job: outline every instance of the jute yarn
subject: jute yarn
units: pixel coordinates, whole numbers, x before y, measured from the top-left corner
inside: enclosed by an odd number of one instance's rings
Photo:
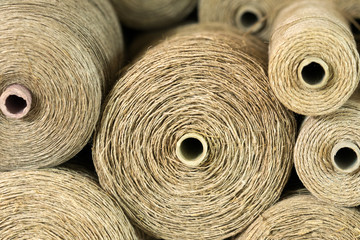
[[[100,107],[103,93],[110,85],[119,67],[122,56],[122,36],[116,15],[110,3],[102,0],[75,0],[59,1],[37,0],[5,0],[0,2],[0,107],[0,171],[22,168],[33,168],[57,165],[69,159],[82,149],[89,139],[94,129],[100,114]]]
[[[112,0],[113,3],[118,13],[118,16],[122,24],[135,29],[146,30],[166,27],[175,24],[179,22],[187,16],[196,7],[198,0],[145,0]]]
[[[270,39],[270,31],[274,20],[282,6],[284,5],[286,1],[281,1],[281,2],[274,0],[199,0],[199,19],[201,23],[219,22],[234,26],[244,33],[250,33],[266,40]]]
[[[276,96],[286,107],[299,114],[315,116],[330,113],[337,109],[347,101],[358,85],[359,77],[359,57],[353,35],[350,30],[348,22],[342,15],[337,6],[330,0],[304,0],[295,1],[286,8],[281,11],[274,24],[274,28],[270,42],[269,57],[269,76],[271,86]]]
[[[324,201],[333,204],[350,207],[360,205],[360,106],[360,99],[352,99],[342,107],[331,114],[315,117],[310,117],[305,120],[301,128],[296,144],[294,152],[294,158],[296,170],[305,187],[315,196]]]
[[[185,29],[151,49],[126,72],[115,86],[108,97],[101,122],[94,141],[93,156],[95,165],[102,187],[117,197],[128,216],[141,228],[156,238],[169,239],[221,239],[232,236],[243,230],[264,210],[277,201],[288,178],[292,164],[292,150],[294,143],[295,122],[292,114],[281,105],[270,90],[265,70],[266,66],[266,46],[254,38],[242,37],[236,29],[196,25]]]
[[[247,239],[251,240],[258,239],[267,240],[274,239],[304,240],[313,239],[346,240],[352,240],[359,239],[360,235],[360,213],[358,210],[338,207],[321,202],[311,195],[303,193],[291,196],[281,201],[268,209],[254,222],[250,226],[243,234],[235,239],[242,240]]]
[[[58,239],[64,240],[85,239],[89,240],[110,239],[122,239],[126,240],[137,239],[134,229],[119,206],[113,200],[109,195],[102,190],[96,181],[84,173],[66,169],[42,169],[40,170],[20,170],[0,173],[0,233],[1,239]]]

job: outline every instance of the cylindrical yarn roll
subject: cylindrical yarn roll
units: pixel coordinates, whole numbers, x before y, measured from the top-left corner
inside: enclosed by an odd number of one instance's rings
[[[356,209],[343,208],[324,203],[309,194],[304,193],[291,196],[279,202],[264,212],[257,220],[253,222],[245,232],[235,239],[242,240],[252,240],[256,239],[260,240],[281,239],[301,240],[316,239],[351,240],[359,239],[360,233],[360,212]]]
[[[243,230],[264,210],[277,201],[288,178],[292,164],[292,149],[294,145],[295,123],[293,115],[280,104],[269,88],[266,72],[266,46],[256,39],[243,37],[236,29],[196,25],[185,28],[150,50],[131,67],[124,74],[109,95],[94,143],[93,152],[94,162],[102,187],[117,197],[129,217],[140,227],[157,238],[168,239],[221,239],[232,236]]]
[[[100,107],[103,93],[110,85],[119,67],[122,56],[123,47],[121,30],[114,10],[109,1],[97,0],[77,0],[59,1],[35,0],[5,0],[0,2],[0,110],[0,171],[22,168],[33,168],[54,166],[68,160],[83,148],[92,134],[100,114]]]
[[[63,240],[86,239],[90,240],[109,239],[137,239],[135,231],[122,210],[107,193],[103,191],[95,180],[86,174],[66,169],[43,169],[39,170],[19,170],[0,173],[0,233],[1,239],[59,239]]]
[[[294,158],[296,170],[305,187],[315,196],[324,201],[333,204],[350,207],[360,205],[360,106],[360,99],[351,99],[342,107],[333,113],[327,115],[307,118],[303,123],[296,144],[294,152]]]
[[[280,2],[275,0],[199,0],[199,19],[201,23],[216,22],[221,22],[230,25],[235,26],[243,32],[248,32],[267,40],[270,38],[270,31],[274,20],[281,6],[285,4],[285,1]]]
[[[143,30],[147,30],[166,27],[170,26],[179,22],[185,18],[195,8],[197,4],[197,0],[146,0],[148,1],[140,0],[112,0],[114,6],[117,11],[121,23],[131,28]]]
[[[323,115],[334,111],[344,104],[355,90],[360,79],[359,70],[359,56],[354,39],[348,23],[332,0],[303,0],[294,2],[281,11],[274,24],[274,28],[270,43],[269,56],[269,75],[271,87],[278,98],[286,107],[297,113],[305,115]]]

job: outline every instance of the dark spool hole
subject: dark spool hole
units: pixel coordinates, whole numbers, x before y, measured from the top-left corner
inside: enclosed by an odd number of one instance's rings
[[[256,24],[259,20],[256,14],[253,13],[249,11],[247,11],[243,13],[241,17],[241,23],[244,27],[248,28]]]
[[[320,83],[322,82],[325,75],[325,71],[321,65],[315,62],[311,62],[311,63],[304,67],[301,72],[303,80],[307,83],[311,85],[315,85]]]
[[[183,156],[188,160],[194,160],[198,157],[203,153],[203,146],[201,142],[198,139],[194,138],[188,138],[184,140],[183,141],[180,146],[180,150]]]
[[[8,96],[5,102],[5,105],[8,111],[13,114],[17,114],[22,112],[27,106],[27,102],[22,98],[16,95],[12,95]]]
[[[346,147],[339,149],[336,153],[334,159],[336,164],[340,169],[345,170],[346,170],[352,167],[357,161],[357,155],[353,149]]]

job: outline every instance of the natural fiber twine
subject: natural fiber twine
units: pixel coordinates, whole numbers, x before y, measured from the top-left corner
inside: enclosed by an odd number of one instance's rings
[[[359,148],[360,144],[360,99],[352,99],[342,107],[333,113],[328,115],[307,118],[302,125],[295,147],[294,158],[296,170],[301,180],[307,189],[315,196],[323,201],[333,204],[350,207],[360,205],[360,152]]]
[[[147,30],[161,28],[170,26],[179,22],[185,18],[195,8],[197,4],[197,0],[145,0],[112,0],[113,4],[118,12],[118,16],[122,24],[134,29]]]
[[[288,108],[297,113],[305,115],[321,115],[335,111],[347,101],[356,88],[360,79],[359,70],[359,57],[354,39],[349,27],[348,21],[344,18],[336,5],[330,0],[303,0],[294,2],[280,12],[274,24],[274,28],[270,43],[269,56],[269,75],[271,87],[279,100]]]
[[[119,206],[114,202],[112,198],[103,191],[95,180],[83,173],[65,169],[43,169],[41,170],[22,170],[0,173],[0,233],[1,239],[57,239],[66,240],[85,239],[89,240],[110,239],[122,239],[126,240],[137,239],[134,229]]]
[[[109,2],[101,0],[75,0],[59,1],[37,0],[2,0],[0,4],[0,87],[1,102],[0,123],[0,171],[22,168],[33,168],[57,165],[69,159],[82,149],[89,139],[94,129],[99,116],[102,97],[105,88],[109,87],[119,67],[122,53],[122,36],[116,15]],[[24,106],[29,108],[28,113],[23,111]],[[13,117],[11,111],[16,113]]]
[[[275,0],[199,0],[199,19],[201,23],[219,22],[234,26],[244,33],[250,33],[266,40],[270,39],[270,31],[274,20],[278,13],[278,11],[285,2],[284,0],[280,2]]]
[[[360,213],[357,209],[340,208],[321,202],[314,197],[308,194],[297,194],[283,200],[266,210],[256,221],[252,223],[244,233],[236,239],[240,240],[247,239],[251,240],[258,239],[285,239],[294,240],[307,239],[351,240],[360,239]]]
[[[117,197],[128,216],[140,227],[157,238],[170,239],[221,239],[232,236],[243,230],[264,210],[277,201],[288,178],[292,164],[292,150],[294,142],[295,123],[292,114],[281,105],[270,90],[265,70],[266,66],[266,47],[256,39],[243,37],[234,29],[196,25],[184,29],[150,50],[131,67],[127,71],[115,86],[108,98],[94,144],[93,152],[94,162],[102,187]]]

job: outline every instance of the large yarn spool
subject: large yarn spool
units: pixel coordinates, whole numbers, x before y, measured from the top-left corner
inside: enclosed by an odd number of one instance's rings
[[[137,239],[135,231],[121,209],[108,194],[103,191],[95,180],[83,173],[65,169],[44,169],[40,170],[20,170],[0,173],[0,233],[1,239],[57,239],[62,240],[85,239],[91,240],[108,239]]]
[[[300,240],[317,239],[354,240],[359,238],[360,234],[360,213],[358,210],[338,207],[321,202],[311,195],[303,193],[291,196],[281,201],[268,209],[255,221],[254,221],[244,233],[236,239],[240,240],[269,239],[283,239]]]
[[[305,115],[323,115],[334,111],[346,102],[357,87],[359,79],[359,57],[354,39],[347,20],[342,15],[337,6],[330,0],[303,0],[294,2],[281,11],[274,24],[274,28],[270,43],[269,58],[269,75],[271,87],[280,101],[288,108],[297,113]]]
[[[333,204],[350,207],[360,205],[360,106],[360,99],[352,99],[342,107],[333,113],[328,115],[307,118],[302,125],[295,147],[294,158],[296,170],[305,187],[315,196],[324,201]]]
[[[9,170],[17,168],[33,168],[57,165],[69,159],[82,149],[89,139],[94,129],[100,114],[100,107],[103,93],[113,80],[115,74],[119,67],[122,51],[122,34],[114,10],[109,2],[100,0],[62,1],[32,0],[27,1],[19,0],[5,0],[0,2],[0,74],[0,171]]]
[[[219,22],[234,26],[244,33],[250,33],[264,39],[268,40],[270,37],[270,33],[271,27],[279,9],[284,5],[286,1],[282,1],[279,5],[279,1],[273,0],[199,0],[199,19],[201,23],[215,22]]]
[[[293,115],[279,103],[269,88],[265,71],[266,63],[266,46],[254,38],[245,38],[233,29],[196,25],[184,29],[150,50],[129,69],[115,86],[108,98],[100,125],[94,141],[93,154],[95,165],[102,187],[117,197],[127,214],[138,226],[157,238],[168,239],[221,239],[232,236],[243,230],[264,210],[277,201],[288,178],[291,168],[295,126]]]
[[[197,0],[146,0],[148,1],[140,0],[112,0],[113,3],[118,13],[118,16],[122,24],[134,29],[147,30],[166,27],[170,26],[179,22],[187,16],[195,8],[197,4]]]

